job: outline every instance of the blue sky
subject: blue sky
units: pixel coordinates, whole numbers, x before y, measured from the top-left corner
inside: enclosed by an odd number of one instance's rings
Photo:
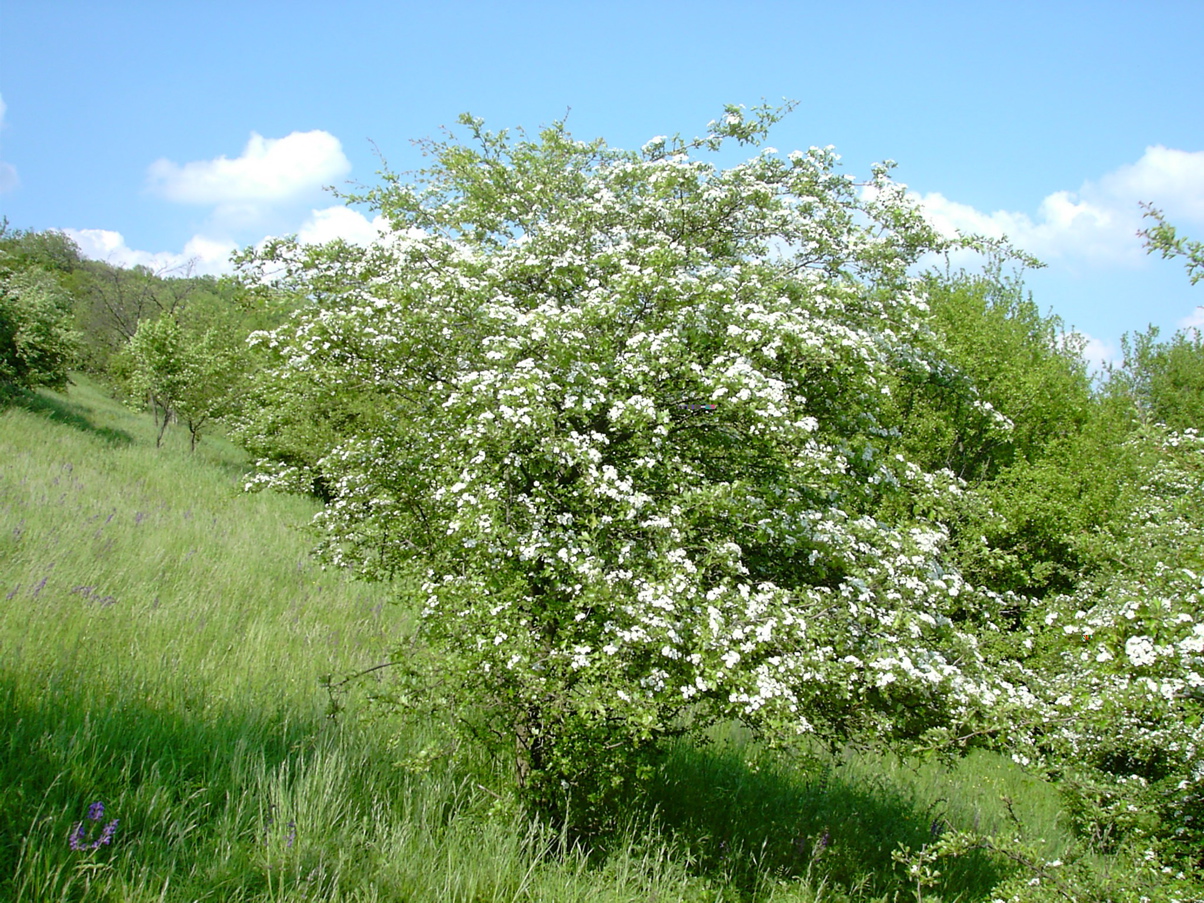
[[[1155,202],[1183,232],[1204,239],[1204,6],[1201,0],[1058,2],[709,2],[431,3],[73,0],[0,0],[0,211],[15,228],[66,229],[92,257],[164,268],[191,259],[200,272],[222,272],[229,249],[293,231],[315,239],[371,235],[370,222],[321,191],[324,184],[371,183],[379,166],[374,143],[396,171],[421,165],[410,139],[433,136],[467,110],[494,126],[536,128],[566,115],[573,134],[632,148],[659,134],[700,134],[726,103],[798,100],[798,109],[769,138],[780,151],[834,144],[848,172],[863,177],[873,161],[888,158],[940,226],[1004,234],[1050,264],[1027,278],[1036,302],[1095,340],[1094,355],[1115,354],[1126,331],[1204,324],[1204,284],[1191,287],[1180,264],[1144,255],[1137,237],[1141,200]]]

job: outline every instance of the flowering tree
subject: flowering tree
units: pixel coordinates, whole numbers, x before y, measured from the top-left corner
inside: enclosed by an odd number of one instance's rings
[[[1035,698],[1026,717],[1018,718],[1010,737],[1020,761],[1037,760],[1059,775],[1081,828],[1114,846],[1127,838],[1140,850],[1161,847],[1160,855],[1204,867],[1204,619],[1204,440],[1194,428],[1175,433],[1160,424],[1144,424],[1124,441],[1123,451],[1131,457],[1135,476],[1116,505],[1124,512],[1090,540],[1105,547],[1112,562],[1081,582],[1075,593],[1052,597],[1031,615],[1027,629],[1014,635],[1013,678],[1030,688]]]
[[[332,500],[318,518],[328,559],[370,576],[416,572],[421,583],[420,649],[436,650],[426,687],[401,701],[447,703],[514,749],[519,786],[536,807],[605,793],[660,736],[734,717],[780,739],[806,734],[900,739],[962,731],[1002,694],[983,669],[974,633],[991,620],[995,602],[941,565],[942,513],[960,487],[951,473],[929,473],[886,449],[896,432],[885,398],[901,380],[924,379],[933,366],[919,287],[907,268],[940,243],[882,165],[864,186],[837,172],[831,148],[780,155],[771,148],[724,171],[698,157],[729,142],[758,143],[782,111],[730,107],[703,139],[655,138],[636,153],[575,140],[557,123],[531,142],[462,117],[472,141],[429,143],[433,165],[409,184],[393,173],[361,197],[389,220],[393,232],[371,249],[277,242],[244,259],[247,276],[310,299],[285,326],[253,338],[273,356],[259,391],[280,403],[245,425],[244,437],[265,458],[257,484],[308,490],[320,484]],[[297,423],[319,408],[332,418],[300,439]],[[287,449],[273,438],[291,423]]]

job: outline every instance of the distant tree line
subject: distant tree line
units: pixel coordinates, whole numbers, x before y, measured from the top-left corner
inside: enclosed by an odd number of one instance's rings
[[[156,273],[144,266],[128,268],[85,258],[70,237],[61,232],[11,229],[5,221],[0,227],[0,379],[7,393],[39,387],[64,388],[73,369],[101,378],[130,403],[153,412],[161,439],[169,424],[180,423],[187,427],[193,447],[211,423],[237,414],[254,363],[246,338],[252,330],[277,322],[249,304],[250,295],[233,279],[175,273]]]

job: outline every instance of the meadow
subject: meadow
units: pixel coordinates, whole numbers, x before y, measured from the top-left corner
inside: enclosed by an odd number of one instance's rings
[[[891,856],[897,850],[921,851],[951,829],[1021,837],[1047,861],[1068,855],[1077,842],[1063,816],[1058,790],[994,754],[976,753],[958,762],[912,761],[852,750],[788,757],[763,750],[733,725],[704,745],[681,744],[617,819],[625,827],[587,849],[523,817],[511,792],[510,763],[493,760],[437,723],[403,723],[371,698],[388,687],[388,667],[330,692],[325,686],[403,654],[413,615],[404,586],[360,582],[315,564],[306,525],[318,508],[317,501],[241,490],[248,464],[237,446],[209,437],[190,455],[186,430],[172,429],[158,450],[152,421],[113,402],[101,387],[79,376],[65,395],[41,390],[0,411],[0,897],[12,901],[671,901],[985,901],[1018,866],[981,850],[940,863],[941,877],[920,881]]]

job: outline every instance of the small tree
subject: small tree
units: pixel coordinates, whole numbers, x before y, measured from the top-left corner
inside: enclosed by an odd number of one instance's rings
[[[128,395],[139,405],[146,404],[153,413],[157,430],[156,447],[160,446],[168,424],[175,416],[176,401],[186,386],[186,370],[183,345],[178,324],[171,316],[142,321],[128,342],[117,364],[116,372]]]
[[[463,117],[472,142],[431,142],[432,165],[411,184],[386,171],[383,184],[360,197],[390,220],[392,236],[370,250],[276,242],[244,261],[249,276],[262,283],[273,271],[295,295],[312,299],[286,326],[255,338],[274,359],[262,376],[273,395],[351,412],[326,436],[317,460],[267,460],[259,483],[305,489],[321,480],[332,499],[319,518],[328,559],[372,577],[415,572],[422,585],[420,645],[435,652],[427,670],[413,649],[404,655],[421,687],[402,694],[404,705],[451,705],[465,723],[509,747],[526,802],[555,818],[620,786],[660,737],[735,717],[782,741],[799,735],[887,740],[956,735],[1005,690],[991,689],[970,628],[990,621],[995,602],[941,566],[941,514],[958,484],[949,473],[928,473],[885,449],[896,429],[886,398],[901,363],[931,352],[920,284],[907,268],[940,242],[881,165],[864,188],[838,172],[831,148],[780,155],[770,149],[726,171],[694,157],[730,141],[761,141],[781,111],[730,107],[703,139],[655,138],[637,153],[575,140],[557,123],[534,140],[486,131],[479,120]],[[269,449],[280,410],[248,424],[247,435]]]
[[[158,430],[155,445],[160,446],[168,424],[175,419],[183,420],[190,432],[190,449],[194,450],[203,430],[211,421],[231,411],[245,376],[245,354],[232,341],[232,337],[213,324],[202,330],[187,331],[174,317],[165,315],[153,320],[142,320],[128,343],[117,370],[128,394],[140,404],[148,404],[154,413]]]

